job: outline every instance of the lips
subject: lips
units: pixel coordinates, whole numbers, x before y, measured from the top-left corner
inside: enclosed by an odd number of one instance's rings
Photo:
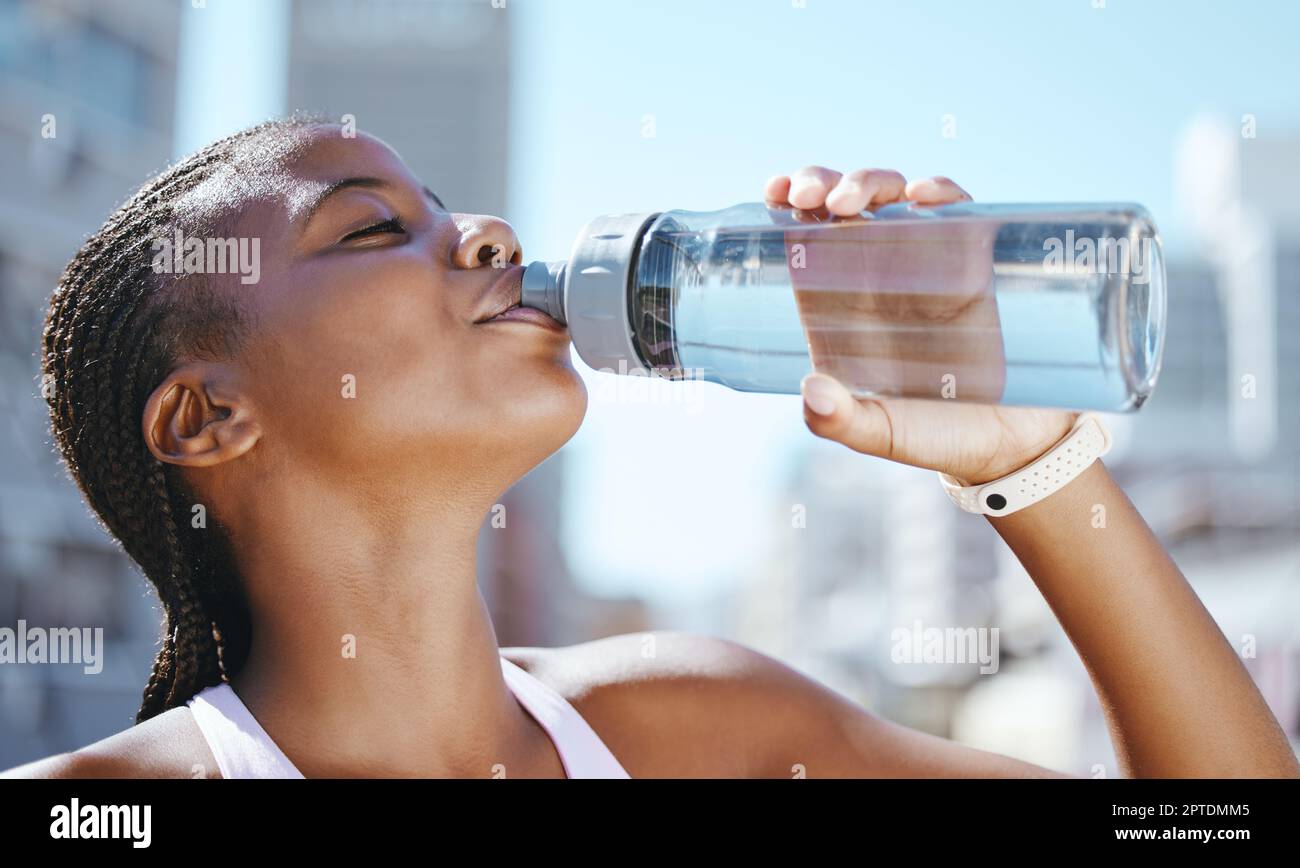
[[[507,322],[524,322],[560,331],[566,330],[563,325],[542,311],[535,309],[521,306],[522,278],[525,267],[520,264],[510,267],[489,289],[480,302],[480,316],[474,320],[476,324]]]
[[[495,314],[478,321],[479,323],[491,321],[502,317],[511,312],[520,308],[520,302],[514,302],[504,309]]]
[[[480,300],[477,317],[474,323],[483,323],[491,320],[511,309],[519,306],[522,292],[522,278],[524,267],[520,265],[514,265],[507,269],[489,288]]]
[[[537,309],[515,305],[485,322],[523,322],[541,326],[556,331],[565,331],[565,326],[544,312]]]

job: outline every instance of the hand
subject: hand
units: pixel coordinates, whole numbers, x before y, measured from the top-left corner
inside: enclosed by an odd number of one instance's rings
[[[1005,374],[1002,337],[992,285],[992,229],[984,225],[941,221],[895,227],[883,219],[876,223],[855,221],[835,230],[799,231],[798,224],[854,217],[869,208],[901,201],[932,205],[971,200],[969,195],[952,181],[938,177],[908,183],[897,171],[869,169],[843,174],[820,166],[769,179],[763,196],[771,209],[786,209],[788,253],[802,244],[802,267],[791,267],[797,305],[808,337],[815,371],[804,379],[805,419],[812,432],[867,454],[951,474],[967,484],[982,483],[1010,473],[1037,458],[1069,432],[1078,414],[1065,411],[969,403],[1000,400]],[[944,387],[959,389],[963,402],[944,398]],[[864,393],[883,396],[855,398],[845,383]]]

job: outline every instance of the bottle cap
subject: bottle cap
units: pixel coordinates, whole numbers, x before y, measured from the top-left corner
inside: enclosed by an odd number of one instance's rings
[[[646,228],[658,216],[658,212],[600,216],[588,223],[578,235],[563,275],[564,316],[574,345],[583,361],[594,369],[625,373],[632,370],[647,370],[635,348],[629,314],[629,286],[639,243]]]

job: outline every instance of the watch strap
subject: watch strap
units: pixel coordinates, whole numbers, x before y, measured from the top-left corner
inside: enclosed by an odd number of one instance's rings
[[[967,486],[960,480],[946,473],[939,473],[941,484],[955,504],[967,512],[996,516],[1007,515],[1041,500],[1062,488],[1079,475],[1098,458],[1108,453],[1112,445],[1112,436],[1098,415],[1092,413],[1079,414],[1071,431],[1048,451],[1024,467],[1000,478],[977,485]]]

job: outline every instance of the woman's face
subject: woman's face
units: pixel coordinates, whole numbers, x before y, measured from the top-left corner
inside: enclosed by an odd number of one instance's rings
[[[447,212],[386,144],[363,134],[344,139],[338,127],[323,126],[308,132],[305,146],[266,178],[240,180],[256,189],[253,206],[244,208],[235,223],[239,237],[260,238],[260,279],[256,285],[233,284],[253,322],[237,367],[240,391],[249,397],[263,432],[258,446],[329,471],[361,471],[371,480],[393,473],[413,482],[430,477],[501,490],[562,445],[576,430],[586,409],[586,390],[571,364],[567,332],[548,317],[490,319],[519,300],[523,252],[511,227],[499,218]]]

